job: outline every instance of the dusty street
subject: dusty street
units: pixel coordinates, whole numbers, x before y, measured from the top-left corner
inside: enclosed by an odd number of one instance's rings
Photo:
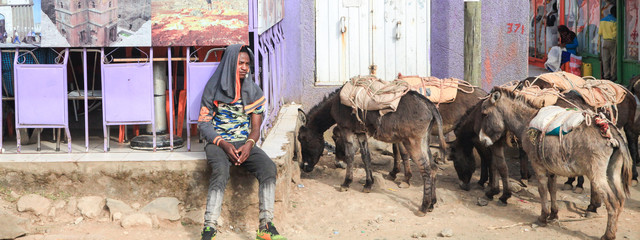
[[[457,178],[451,162],[440,166],[437,185],[438,203],[434,211],[421,218],[415,215],[422,197],[422,184],[415,165],[411,188],[399,188],[396,182],[388,180],[376,184],[372,193],[363,193],[360,179],[364,178],[364,171],[357,168],[353,184],[348,192],[338,192],[338,186],[343,181],[345,169],[334,168],[333,155],[324,155],[316,169],[310,174],[303,173],[301,183],[293,191],[286,219],[276,219],[276,225],[281,233],[291,239],[440,239],[442,234],[451,235],[450,239],[597,239],[603,234],[606,222],[606,211],[603,206],[599,210],[599,218],[587,219],[582,217],[589,200],[588,193],[576,194],[570,191],[559,191],[560,222],[543,228],[533,224],[540,211],[537,189],[531,185],[514,194],[507,206],[499,206],[497,199],[483,207],[477,205],[478,198],[483,196],[484,190],[476,183],[469,192],[460,190],[457,185]],[[104,220],[86,220],[77,225],[66,223],[39,227],[42,233],[19,239],[199,239],[200,226],[185,222],[161,223],[151,230],[124,229],[118,224]],[[637,224],[640,219],[640,192],[637,186],[632,188],[631,195],[620,218],[617,239],[640,239],[640,233],[637,229]],[[225,225],[218,239],[253,239],[256,231],[252,227],[255,223],[248,223],[246,229]],[[391,156],[377,154],[372,157],[376,163],[374,176],[378,179],[391,169]],[[511,177],[519,176],[515,167],[511,166]],[[562,184],[565,178],[559,178],[558,186]],[[479,177],[475,172],[474,181]],[[358,156],[356,161],[361,164]]]

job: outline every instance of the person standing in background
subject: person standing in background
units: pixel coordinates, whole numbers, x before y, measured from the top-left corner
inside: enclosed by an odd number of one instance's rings
[[[602,38],[601,51],[601,58],[603,70],[603,79],[608,79],[612,81],[616,81],[617,77],[616,72],[616,43],[617,27],[616,10],[616,6],[612,6],[609,11],[611,13],[605,17],[601,19],[599,29],[599,34]]]
[[[21,43],[17,30],[14,30],[14,35],[12,39],[12,43],[17,44],[15,43],[19,44]]]

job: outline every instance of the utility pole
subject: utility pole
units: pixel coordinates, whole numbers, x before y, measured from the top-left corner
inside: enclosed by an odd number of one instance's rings
[[[464,0],[464,79],[475,86],[481,87],[481,19],[481,4],[480,0]]]

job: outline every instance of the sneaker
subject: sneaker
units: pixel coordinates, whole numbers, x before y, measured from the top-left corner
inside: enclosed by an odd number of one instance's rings
[[[257,232],[256,240],[287,240],[286,238],[280,235],[276,229],[276,228],[272,222],[268,222],[265,226],[260,226],[259,230]]]
[[[201,240],[215,240],[216,234],[217,234],[217,230],[215,228],[206,226],[208,227],[204,227],[204,228],[202,231],[201,236],[202,236]]]

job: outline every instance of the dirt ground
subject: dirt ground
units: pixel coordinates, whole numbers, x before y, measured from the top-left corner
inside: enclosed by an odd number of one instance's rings
[[[323,155],[318,166],[312,173],[303,173],[301,183],[293,189],[287,219],[274,219],[279,231],[290,239],[440,239],[442,231],[452,233],[451,239],[598,239],[604,232],[606,224],[606,211],[603,207],[597,210],[600,215],[594,219],[581,217],[589,202],[588,189],[582,194],[559,190],[560,222],[544,227],[532,225],[540,211],[537,189],[532,184],[512,196],[507,206],[500,206],[496,198],[486,206],[477,206],[478,199],[483,197],[484,189],[475,183],[469,192],[460,190],[452,162],[440,165],[437,182],[438,202],[434,211],[421,218],[416,215],[422,196],[422,183],[417,168],[413,166],[414,176],[410,188],[399,188],[397,182],[386,180],[376,184],[372,193],[363,193],[361,179],[365,177],[362,169],[356,170],[353,184],[348,192],[339,192],[338,187],[344,179],[345,170],[334,167],[333,154]],[[151,230],[133,229],[126,230],[106,219],[84,221],[77,225],[65,224],[39,227],[42,233],[20,238],[33,240],[40,239],[198,239],[201,226],[182,223],[163,224]],[[640,186],[632,187],[631,195],[619,220],[617,239],[640,239],[640,233],[636,225],[640,220]],[[255,230],[240,231],[229,227],[221,230],[218,239],[255,239]],[[386,175],[392,166],[390,156],[375,154],[372,159],[379,164],[374,166],[374,175]],[[518,177],[517,163],[512,161],[515,166],[511,166],[511,177]],[[566,178],[559,178],[558,183],[560,188]],[[479,179],[477,171],[473,181]],[[355,161],[361,166],[359,156]]]

